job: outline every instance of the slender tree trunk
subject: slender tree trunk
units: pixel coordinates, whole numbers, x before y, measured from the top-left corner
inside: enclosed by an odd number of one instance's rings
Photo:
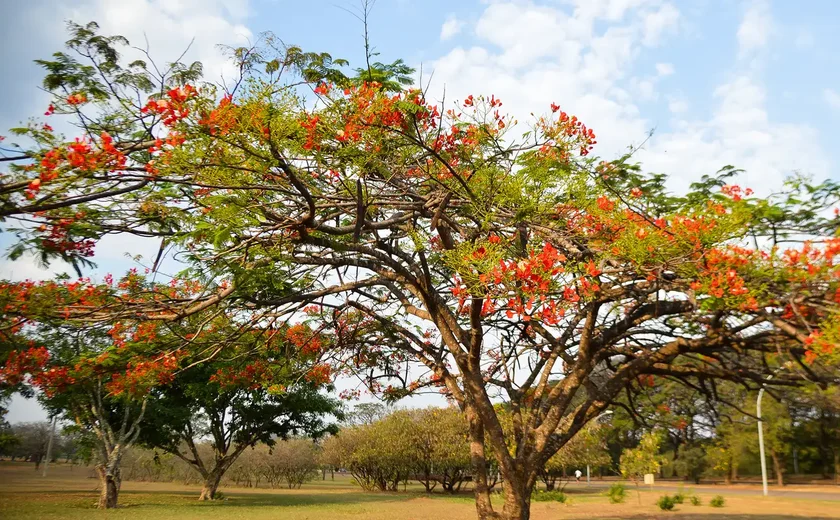
[[[100,496],[98,504],[98,509],[112,509],[117,507],[118,501],[118,497],[121,483],[120,472],[116,464],[110,463],[106,465],[98,464],[95,468],[100,481]]]
[[[834,449],[834,476],[835,484],[840,485],[840,449]]]
[[[778,452],[775,450],[771,450],[771,457],[775,474],[776,476],[778,486],[784,486],[784,471],[783,464],[780,457]]]
[[[724,477],[726,485],[731,485],[733,480],[733,475],[736,471],[734,461],[732,456],[729,456],[729,462],[728,467]]]
[[[475,411],[468,407],[465,411],[469,423],[470,445],[470,457],[473,473],[475,501],[477,513],[479,520],[495,520],[500,517],[493,509],[490,497],[490,491],[487,482],[487,463],[484,448],[484,428]]]
[[[205,501],[206,500],[211,500],[215,499],[218,486],[223,475],[224,470],[222,465],[217,465],[212,471],[208,473],[205,479],[199,500]]]

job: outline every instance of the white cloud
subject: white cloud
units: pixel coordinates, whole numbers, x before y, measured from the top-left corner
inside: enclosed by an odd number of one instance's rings
[[[670,63],[657,63],[655,66],[658,76],[662,77],[667,76],[674,74],[675,70],[674,66]]]
[[[655,34],[662,42],[680,27],[680,14],[671,3],[638,0],[589,2],[579,1],[571,12],[529,2],[495,2],[488,5],[476,24],[476,35],[481,41],[475,47],[454,49],[434,62],[435,76],[431,92],[446,92],[447,100],[462,99],[469,94],[494,94],[505,102],[505,108],[525,124],[531,112],[542,113],[555,101],[566,111],[577,115],[598,134],[597,153],[608,160],[625,152],[628,146],[644,142],[650,130],[665,122],[652,119],[641,112],[637,102],[661,99],[658,80],[677,70],[672,63],[657,63],[655,75],[643,77],[635,71],[638,58],[646,54]],[[815,130],[804,124],[781,124],[770,118],[763,86],[749,76],[736,75],[709,94],[714,108],[698,119],[688,118],[689,100],[680,95],[664,95],[672,119],[665,130],[659,129],[637,156],[647,170],[670,174],[672,188],[684,189],[689,183],[728,164],[748,170],[744,184],[765,191],[778,187],[783,178],[797,169],[820,178],[827,175],[829,167],[825,152],[819,147]],[[760,39],[742,26],[740,42],[754,46]],[[650,20],[671,20],[657,26]],[[703,103],[690,99],[692,107]],[[661,13],[650,19],[650,13]]]
[[[643,41],[645,45],[650,46],[658,45],[663,35],[675,31],[679,20],[679,11],[670,3],[663,4],[655,11],[650,12],[644,15],[643,19],[644,30],[643,28],[644,37]]]
[[[689,107],[688,103],[684,99],[676,98],[670,98],[668,104],[668,108],[670,112],[676,115],[683,113],[687,111]]]
[[[464,22],[460,20],[454,15],[450,15],[447,19],[442,26],[440,36],[440,41],[445,41],[455,36],[460,33],[464,26]]]
[[[709,119],[679,121],[676,130],[655,136],[646,150],[640,152],[639,158],[648,170],[672,174],[672,184],[682,189],[702,174],[713,173],[721,167],[730,164],[746,170],[741,183],[754,189],[758,193],[766,193],[779,186],[783,179],[795,171],[812,174],[816,178],[827,178],[830,168],[829,161],[817,142],[817,132],[805,124],[776,123],[770,118],[766,106],[766,95],[763,87],[747,76],[740,76],[716,88],[714,98],[717,104]]]
[[[217,81],[223,76],[229,81],[235,77],[235,67],[217,48],[218,44],[243,45],[254,36],[243,23],[248,13],[248,0],[123,0],[116,2],[109,0],[89,0],[76,5],[58,9],[62,18],[85,22],[89,20],[97,20],[105,34],[120,34],[127,37],[135,46],[143,47],[147,39],[152,56],[164,63],[175,59],[190,46],[186,60],[200,61],[204,64],[206,80]]]
[[[768,42],[773,26],[773,20],[770,12],[770,8],[765,0],[754,0],[747,9],[743,19],[738,29],[737,35],[739,46],[739,55],[742,57],[747,56],[756,51],[764,47]]]
[[[135,47],[147,47],[159,66],[165,67],[167,63],[176,60],[189,46],[189,51],[184,58],[185,62],[199,61],[204,64],[205,79],[216,82],[223,76],[229,81],[236,76],[235,66],[217,49],[217,44],[242,45],[253,39],[253,34],[244,24],[249,9],[248,0],[76,0],[45,5],[41,2],[21,3],[8,18],[8,24],[4,26],[2,58],[8,69],[17,72],[0,80],[0,89],[20,102],[0,109],[0,131],[4,136],[6,129],[29,117],[42,114],[48,102],[48,95],[35,89],[43,74],[41,69],[31,63],[33,59],[49,57],[53,52],[63,50],[68,36],[65,23],[68,19],[82,25],[94,19],[100,24],[102,34],[117,34],[125,36]],[[141,57],[137,50],[125,50],[126,58],[135,59]],[[27,41],[25,46],[11,45],[16,41]]]
[[[823,97],[825,101],[831,108],[840,110],[840,93],[831,89],[827,88],[823,90]]]

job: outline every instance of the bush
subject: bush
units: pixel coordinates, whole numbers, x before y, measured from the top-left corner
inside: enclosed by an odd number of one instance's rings
[[[718,495],[713,498],[709,501],[710,506],[715,507],[723,507],[725,503],[725,500],[723,496],[719,495]]]
[[[657,504],[661,510],[666,510],[668,511],[673,510],[676,503],[674,497],[666,495],[659,498]]]
[[[607,493],[610,503],[615,504],[623,503],[626,498],[627,494],[627,490],[625,485],[621,483],[613,483],[610,487]]]
[[[690,497],[690,501],[693,506],[699,506],[703,503],[699,496],[694,495]]]
[[[686,495],[681,492],[676,493],[678,494],[673,495],[673,500],[675,504],[683,504],[686,497]]]
[[[532,500],[538,502],[553,502],[566,503],[567,499],[567,495],[561,491],[554,490],[552,491],[543,491],[539,490],[534,492],[532,496]]]

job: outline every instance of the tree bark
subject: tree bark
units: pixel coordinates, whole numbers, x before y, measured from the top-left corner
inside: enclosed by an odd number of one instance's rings
[[[772,462],[778,485],[780,486],[784,486],[784,467],[778,452],[775,450],[770,450]]]
[[[504,520],[529,520],[530,516],[530,504],[531,494],[533,490],[533,483],[522,474],[506,476],[505,496],[505,500],[500,518]]]
[[[223,466],[217,465],[212,471],[208,473],[205,479],[199,500],[205,501],[206,500],[215,500],[217,489],[224,472]]]
[[[101,487],[100,492],[100,496],[98,504],[98,509],[112,509],[117,507],[119,490],[120,490],[120,472],[118,467],[114,467],[110,464],[106,465],[99,464],[95,468],[99,478]]]
[[[479,520],[496,520],[500,517],[493,509],[490,497],[490,491],[487,482],[487,463],[484,448],[484,428],[478,415],[468,406],[465,411],[469,423],[470,445],[470,460],[473,471],[475,502],[477,513]]]

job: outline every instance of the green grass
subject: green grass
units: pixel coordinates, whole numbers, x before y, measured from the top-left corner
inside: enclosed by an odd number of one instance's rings
[[[0,519],[7,520],[222,520],[321,520],[382,520],[401,519],[424,520],[474,520],[475,510],[471,492],[467,490],[454,496],[439,492],[427,497],[419,484],[410,484],[406,493],[370,493],[360,491],[347,476],[336,476],[336,480],[318,480],[305,484],[301,490],[275,489],[248,489],[225,486],[221,488],[227,500],[212,502],[198,502],[199,486],[174,483],[124,482],[118,510],[96,511],[97,481],[91,478],[89,469],[59,465],[50,468],[50,476],[44,479],[28,464],[0,463]],[[687,520],[735,518],[741,520],[790,520],[806,518],[840,518],[839,503],[776,498],[727,496],[724,510],[706,505],[663,512],[654,504],[657,494],[643,490],[643,505],[632,499],[623,504],[611,504],[601,489],[572,488],[564,490],[571,500],[564,504],[554,501],[532,503],[532,520],[576,519],[575,520],[665,518],[685,515]],[[495,494],[494,503],[500,507],[502,497]],[[706,494],[704,504],[713,497]]]

